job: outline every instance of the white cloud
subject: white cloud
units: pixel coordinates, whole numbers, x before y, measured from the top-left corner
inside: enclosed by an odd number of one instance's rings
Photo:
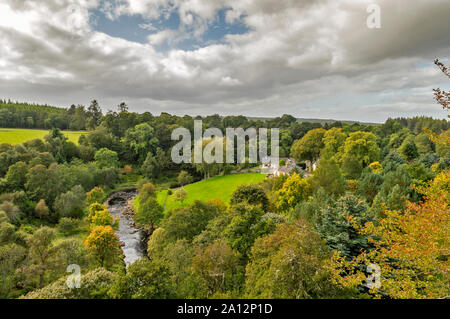
[[[446,80],[434,67],[418,67],[425,62],[430,62],[437,56],[443,57],[450,50],[450,23],[445,8],[450,8],[448,0],[387,1],[379,0],[382,10],[382,28],[378,30],[366,28],[366,6],[370,1],[295,0],[121,0],[113,2],[78,0],[50,0],[46,1],[4,0],[0,6],[0,36],[4,42],[0,49],[0,96],[33,101],[53,103],[66,106],[72,103],[87,103],[91,97],[115,106],[121,99],[141,110],[148,106],[153,113],[164,110],[194,113],[244,113],[248,115],[276,115],[287,113],[305,117],[368,118],[381,121],[398,110],[414,114],[418,110],[427,110],[433,108],[432,99],[426,99],[426,90]],[[109,36],[91,29],[89,18],[89,8],[101,8],[112,20],[123,14],[139,14],[152,19],[166,18],[171,11],[179,12],[182,23],[178,30],[166,29],[149,35],[147,45]],[[212,44],[192,51],[174,50],[159,53],[154,47],[166,44],[170,45],[185,39],[188,32],[199,38],[216,19],[218,11],[227,8],[226,21],[242,20],[250,30],[245,34],[228,35],[224,44]],[[409,90],[411,95],[400,102],[388,94],[392,90]],[[383,103],[363,101],[365,94],[374,94],[384,98]],[[138,27],[156,31],[153,24],[143,24]],[[439,114],[439,106],[429,114]]]

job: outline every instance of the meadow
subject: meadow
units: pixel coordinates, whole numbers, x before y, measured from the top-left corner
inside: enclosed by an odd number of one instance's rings
[[[195,200],[206,201],[217,199],[221,200],[228,205],[230,199],[232,194],[237,187],[241,185],[255,184],[261,182],[265,179],[266,175],[258,173],[250,173],[246,174],[238,174],[214,177],[192,184],[188,185],[184,187],[187,193],[186,200],[182,203],[174,201],[174,194],[167,196],[168,190],[163,190],[158,193],[158,201],[163,207],[164,205],[167,211],[184,206],[186,206],[194,202]]]
[[[45,135],[49,134],[49,130],[24,129],[6,128],[0,128],[0,144],[4,143],[13,144],[11,145],[19,144],[34,139],[38,138],[39,139],[43,139]],[[78,145],[78,140],[81,135],[87,133],[82,131],[63,131],[64,135],[68,137],[68,139]]]

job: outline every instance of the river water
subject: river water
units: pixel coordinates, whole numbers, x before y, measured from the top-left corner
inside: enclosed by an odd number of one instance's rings
[[[143,241],[145,237],[143,232],[134,226],[134,223],[131,217],[126,216],[123,212],[126,211],[127,201],[133,198],[137,195],[137,191],[127,191],[125,192],[120,192],[112,196],[108,203],[108,208],[114,218],[119,217],[120,221],[119,229],[115,232],[119,237],[122,244],[122,249],[124,256],[124,260],[127,266],[133,263],[139,259],[145,256],[145,246]]]

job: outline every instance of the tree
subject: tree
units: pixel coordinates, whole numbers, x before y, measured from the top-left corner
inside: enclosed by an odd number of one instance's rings
[[[173,211],[167,219],[165,219],[162,226],[165,230],[167,237],[171,240],[175,241],[179,239],[186,239],[190,241],[204,230],[208,224],[210,220],[214,219],[220,212],[220,208],[211,203],[204,203],[196,200],[192,205]]]
[[[423,155],[433,153],[435,149],[435,145],[431,140],[427,134],[423,133],[420,134],[416,136],[414,141],[420,154]]]
[[[127,113],[128,111],[128,107],[126,103],[125,102],[121,102],[118,106],[118,111],[121,113]]]
[[[322,152],[323,156],[329,158],[333,157],[340,153],[345,143],[346,138],[346,134],[342,132],[342,128],[332,128],[326,132],[323,139],[324,147],[324,148]]]
[[[347,195],[342,197],[336,202],[323,208],[309,219],[313,224],[313,229],[326,241],[331,250],[339,250],[343,256],[350,258],[358,254],[363,249],[368,249],[371,247],[368,242],[368,237],[359,233],[358,227],[368,222],[374,221],[375,219],[370,212],[366,203],[353,195]]]
[[[414,141],[414,137],[410,136],[411,137],[406,138],[402,144],[400,148],[401,153],[407,161],[411,161],[419,157],[419,152],[417,147]]]
[[[63,217],[81,218],[84,214],[86,195],[84,190],[80,185],[74,186],[71,190],[63,194],[59,195],[55,202],[54,207],[55,211],[59,213]]]
[[[113,217],[110,212],[106,209],[103,210],[98,211],[97,210],[93,216],[92,215],[91,221],[91,225],[92,227],[101,226],[111,226],[116,231],[119,227],[119,219],[118,217],[114,218]]]
[[[95,203],[100,203],[104,201],[106,196],[105,192],[104,191],[101,187],[96,187],[87,193],[87,204],[90,205],[94,204]]]
[[[363,196],[367,201],[371,205],[374,199],[378,193],[383,182],[383,178],[378,174],[371,171],[365,170],[357,182],[357,188],[358,186],[357,194]]]
[[[225,242],[216,242],[202,250],[198,251],[192,262],[192,269],[193,273],[206,288],[206,298],[213,296],[216,293],[223,293],[234,290],[238,290],[243,278],[242,277],[239,265],[239,254],[234,251]]]
[[[341,173],[341,171],[335,160],[333,159],[322,158],[319,162],[319,164],[312,176],[308,181],[312,188],[317,191],[321,187],[330,195],[342,195],[345,191],[346,187],[346,183]]]
[[[178,176],[177,179],[178,183],[182,186],[184,186],[188,184],[192,183],[193,179],[193,178],[189,173],[185,171],[181,171]]]
[[[292,147],[291,152],[291,156],[295,158],[298,161],[303,161],[307,160],[313,163],[319,158],[320,153],[324,146],[324,142],[323,139],[327,130],[321,129],[313,129],[308,132],[303,138],[295,142]]]
[[[365,276],[361,264],[366,265],[375,264],[380,267],[380,276],[381,287],[372,289],[370,293],[376,297],[411,299],[431,298],[435,299],[448,298],[448,248],[450,244],[449,228],[450,216],[448,212],[448,206],[450,202],[449,186],[450,182],[450,174],[448,171],[440,174],[426,187],[419,187],[418,191],[424,195],[425,200],[421,203],[408,202],[406,211],[388,211],[384,213],[386,217],[377,223],[371,222],[362,227],[360,232],[370,237],[375,249],[368,252],[364,251],[350,261],[346,261],[335,255],[333,265],[336,272],[336,282],[345,287],[351,288],[359,285]]]
[[[330,298],[343,297],[342,291],[331,285],[331,273],[325,268],[329,256],[326,248],[320,237],[310,229],[309,225],[300,219],[292,225],[286,224],[281,225],[275,233],[257,239],[252,249],[251,257],[246,269],[246,295],[250,298],[292,298],[296,299],[315,298]]]
[[[161,221],[164,216],[164,211],[155,198],[149,197],[145,202],[141,202],[135,216],[135,221],[138,225],[142,227],[149,228],[149,233],[152,234],[156,226],[160,224]]]
[[[134,154],[134,159],[139,161],[141,163],[145,160],[148,152],[152,152],[156,151],[156,145],[158,144],[158,140],[155,136],[155,132],[153,128],[147,123],[139,124],[134,127],[134,128],[127,130],[123,142]]]
[[[90,224],[92,221],[92,219],[97,212],[100,211],[107,210],[107,209],[106,205],[98,203],[94,203],[90,205],[88,209],[88,214],[87,219]]]
[[[14,274],[17,268],[19,268],[24,259],[26,255],[26,251],[23,247],[13,243],[8,244],[0,246],[0,298],[4,299],[8,298],[11,291],[16,283],[17,279]]]
[[[156,199],[157,195],[156,189],[154,185],[151,183],[146,183],[142,185],[139,190],[138,200],[141,204],[149,200],[147,199],[153,198],[151,199]]]
[[[54,267],[54,258],[58,253],[58,249],[52,243],[56,236],[56,232],[54,229],[47,227],[42,227],[35,232],[28,242],[29,249],[28,256],[30,260],[30,264],[23,273],[29,273],[29,276],[38,276],[38,281],[37,288],[42,288],[45,284],[45,277],[46,271]]]
[[[99,262],[101,267],[105,266],[116,259],[120,253],[120,244],[118,236],[114,234],[113,228],[110,226],[97,226],[92,229],[90,234],[87,238],[84,243],[85,247],[94,254],[97,258]]]
[[[175,289],[171,281],[172,274],[167,263],[160,261],[152,261],[145,259],[140,259],[128,267],[126,275],[119,277],[112,287],[111,292],[113,298],[134,299],[169,299],[175,297]]]
[[[68,287],[67,282],[68,277],[64,276],[53,283],[41,289],[32,291],[20,299],[106,299],[111,298],[110,291],[112,285],[116,282],[118,275],[117,273],[111,272],[103,268],[98,268],[81,275],[80,279],[82,283],[81,287],[76,289],[72,289]]]
[[[38,201],[44,199],[48,205],[52,205],[55,199],[60,192],[62,180],[57,175],[57,164],[51,165],[48,169],[43,165],[39,164],[31,168],[28,172],[26,177],[27,181],[25,185],[25,189],[32,200]]]
[[[21,161],[20,161],[10,166],[9,165],[8,171],[5,178],[9,189],[14,190],[23,189],[26,182],[26,177],[28,170],[27,164]]]
[[[43,199],[39,201],[35,208],[35,211],[36,217],[42,219],[48,217],[49,213],[49,209],[46,204],[44,199],[43,201]]]
[[[92,129],[96,127],[100,122],[100,120],[102,116],[102,112],[97,101],[95,99],[93,100],[92,100],[90,105],[87,110],[87,114],[89,118],[87,124],[87,128]]]
[[[296,173],[293,173],[285,182],[282,187],[277,193],[278,199],[277,206],[279,210],[283,212],[287,212],[291,209],[295,208],[296,205],[305,200],[309,197],[311,193],[309,185],[307,181]]]
[[[231,211],[232,219],[223,231],[223,236],[227,241],[231,248],[239,252],[245,259],[248,258],[251,248],[258,237],[266,235],[274,231],[277,223],[271,218],[263,219],[264,213],[260,207],[246,204],[241,204],[232,207]]]
[[[142,171],[146,177],[151,178],[158,178],[161,174],[164,169],[168,166],[168,161],[169,161],[165,153],[162,149],[158,147],[154,156],[152,152],[148,152],[145,160],[142,166]]]
[[[256,185],[240,185],[232,194],[230,201],[230,205],[235,205],[245,203],[252,205],[259,206],[265,211],[267,210],[269,203],[268,197],[264,191],[260,186]]]
[[[354,178],[359,178],[363,168],[367,167],[370,164],[378,160],[380,156],[380,150],[377,144],[376,136],[372,133],[359,131],[350,134],[346,140],[342,152],[339,157],[344,173],[349,177]]]
[[[187,196],[187,193],[185,189],[183,188],[178,188],[174,193],[174,200],[181,203],[183,206],[183,202],[186,200]]]
[[[107,168],[111,167],[116,168],[118,167],[118,156],[117,152],[112,151],[106,148],[102,148],[96,152],[94,157],[96,164],[100,169]]]

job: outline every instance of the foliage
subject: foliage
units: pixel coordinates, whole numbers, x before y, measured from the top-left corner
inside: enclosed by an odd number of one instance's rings
[[[91,205],[95,203],[100,203],[104,201],[106,197],[106,195],[104,191],[101,187],[96,187],[94,188],[88,192],[86,196],[88,205]]]
[[[305,200],[309,197],[311,192],[310,187],[306,179],[303,178],[296,173],[295,173],[287,179],[283,185],[283,186],[277,193],[278,199],[277,208],[283,212],[287,212],[291,209],[295,208],[296,205]]]
[[[336,271],[336,281],[346,287],[354,287],[363,275],[359,269],[358,264],[377,264],[381,269],[381,287],[369,291],[376,297],[401,298],[448,298],[448,289],[449,285],[448,270],[449,264],[448,260],[450,241],[448,225],[450,221],[448,212],[450,199],[450,175],[448,171],[436,177],[428,186],[419,188],[425,198],[424,203],[416,203],[408,202],[405,212],[395,211],[385,211],[385,217],[378,224],[371,222],[361,228],[361,232],[373,238],[371,242],[375,248],[369,252],[363,252],[350,262],[345,262],[337,257],[333,260]],[[343,269],[351,270],[351,275],[341,277]]]
[[[150,229],[150,233],[152,233],[156,226],[160,225],[161,221],[164,216],[163,208],[159,204],[156,199],[152,198],[148,198],[145,202],[141,202],[137,211],[135,215],[135,221],[139,226]]]
[[[169,299],[175,297],[175,290],[171,281],[171,274],[170,269],[167,264],[160,261],[150,261],[146,259],[141,259],[128,267],[127,274],[118,278],[111,288],[111,294],[113,298],[132,299]]]
[[[199,250],[193,259],[192,264],[192,268],[193,274],[200,280],[199,284],[206,286],[206,298],[210,297],[217,293],[224,293],[231,290],[243,280],[241,270],[239,264],[239,254],[234,251],[225,242],[215,242],[203,250]]]
[[[321,151],[324,146],[324,141],[323,141],[326,131],[323,129],[315,129],[310,131],[301,139],[295,142],[292,147],[291,152],[291,156],[295,158],[298,161],[303,161],[307,160],[313,162],[318,159]]]
[[[257,185],[252,184],[250,185],[242,185],[238,186],[231,196],[230,203],[231,205],[235,205],[243,203],[246,203],[250,205],[260,206],[263,211],[266,211],[268,207],[268,198],[266,194],[262,188]]]
[[[246,295],[251,298],[292,298],[299,299],[344,297],[330,282],[331,276],[325,267],[328,256],[326,247],[318,235],[313,232],[307,224],[300,220],[293,225],[283,224],[273,234],[257,239],[252,250],[250,262],[246,268]]]
[[[117,168],[118,166],[118,156],[117,152],[112,151],[106,148],[102,148],[96,152],[94,158],[97,166],[101,169],[110,167]]]
[[[119,227],[119,219],[118,217],[114,218],[113,217],[110,212],[106,209],[103,210],[98,211],[97,210],[93,216],[92,215],[91,221],[91,225],[92,227],[101,226],[109,226],[113,228],[111,229],[117,230]]]
[[[120,245],[118,236],[114,234],[113,228],[110,226],[97,226],[92,229],[90,234],[87,238],[84,243],[85,247],[93,253],[97,258],[101,267],[102,267],[112,262],[120,253]]]
[[[313,173],[312,176],[308,181],[312,188],[317,191],[319,188],[323,188],[329,195],[341,195],[345,192],[346,186],[345,180],[342,175],[339,167],[334,159],[323,158],[319,161],[319,165]]]
[[[183,171],[180,172],[177,178],[178,183],[182,186],[184,186],[192,183],[193,179],[193,178],[188,172],[183,170]]]

